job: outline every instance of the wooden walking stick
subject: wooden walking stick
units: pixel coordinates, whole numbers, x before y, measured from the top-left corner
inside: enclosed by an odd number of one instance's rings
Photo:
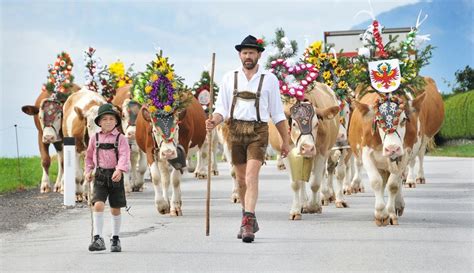
[[[209,236],[210,232],[210,201],[211,179],[211,175],[212,159],[211,155],[212,149],[212,130],[207,132],[207,139],[209,144],[208,151],[208,162],[207,185],[206,208],[206,236]],[[212,118],[213,110],[214,86],[214,79],[215,57],[215,52],[212,55],[212,64],[210,78],[210,101],[208,109],[209,116],[207,117],[210,119]]]

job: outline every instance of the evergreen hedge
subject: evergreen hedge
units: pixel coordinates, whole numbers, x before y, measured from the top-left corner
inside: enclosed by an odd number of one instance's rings
[[[443,125],[439,134],[443,140],[460,139],[474,139],[474,90],[453,96],[445,100],[445,119]]]

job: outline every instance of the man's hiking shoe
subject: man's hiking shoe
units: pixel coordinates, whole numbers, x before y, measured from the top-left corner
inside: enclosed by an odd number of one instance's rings
[[[260,230],[259,229],[258,223],[255,217],[255,220],[253,228],[253,233],[255,233]],[[238,240],[239,239],[242,239],[243,227],[244,226],[241,226],[239,231],[237,235]]]
[[[95,235],[93,241],[89,246],[89,251],[101,251],[106,249],[104,241],[99,235]]]
[[[121,244],[119,238],[119,236],[112,236],[114,237],[110,240],[111,242],[111,252],[121,252]]]
[[[248,212],[246,212],[242,220],[242,224],[241,228],[242,234],[242,241],[248,243],[250,243],[254,241],[255,236],[254,235],[254,231],[256,227],[258,231],[258,227],[256,224],[256,219],[255,214]]]

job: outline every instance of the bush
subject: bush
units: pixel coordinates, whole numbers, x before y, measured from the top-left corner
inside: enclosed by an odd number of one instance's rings
[[[448,98],[445,102],[445,119],[442,127],[440,133],[440,135],[443,140],[460,139],[474,139],[474,90],[453,96]]]

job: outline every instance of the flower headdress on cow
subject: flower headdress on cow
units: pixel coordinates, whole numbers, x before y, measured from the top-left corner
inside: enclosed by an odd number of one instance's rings
[[[200,80],[194,84],[192,91],[192,93],[196,98],[202,106],[205,111],[208,112],[208,108],[210,103],[211,96],[210,87],[210,75],[208,70],[202,72]],[[219,91],[218,85],[214,84],[213,87],[213,94],[214,98],[216,98]]]
[[[399,121],[400,112],[405,111],[405,105],[402,101],[401,96],[412,98],[424,87],[425,83],[419,72],[423,66],[427,65],[432,55],[433,46],[429,45],[422,49],[420,48],[421,42],[429,40],[428,35],[416,37],[420,25],[427,17],[427,16],[420,22],[421,10],[416,25],[408,34],[405,40],[395,46],[398,36],[393,37],[389,35],[389,42],[384,45],[381,36],[382,28],[377,20],[373,16],[373,22],[362,36],[365,50],[359,50],[360,55],[356,62],[358,66],[365,66],[367,69],[367,73],[361,73],[355,76],[357,81],[365,84],[366,88],[370,84],[377,92],[380,96],[374,107],[376,114],[373,127],[375,132],[376,124],[386,133],[393,133],[398,125]],[[358,96],[364,96],[363,92]]]
[[[271,43],[275,48],[274,52],[271,52],[268,58],[266,67],[278,78],[282,99],[287,100],[295,99],[300,102],[304,99],[304,94],[307,90],[311,90],[314,82],[317,78],[319,74],[318,70],[314,65],[304,61],[297,61],[293,58],[296,56],[297,46],[296,40],[290,41],[285,35],[284,30],[280,28],[275,31],[276,37]]]
[[[49,73],[47,83],[43,84],[42,90],[51,94],[51,98],[57,100],[63,104],[71,93],[71,89],[73,85],[74,77],[72,74],[73,63],[68,53],[62,52],[56,56],[57,58],[53,65],[48,65],[48,71]]]
[[[162,50],[156,56],[155,60],[148,64],[146,70],[142,73],[138,74],[133,83],[132,92],[136,101],[146,106],[152,120],[161,129],[163,139],[168,140],[172,140],[174,136],[173,124],[178,122],[175,115],[186,108],[191,101],[192,97],[191,90],[183,83],[183,79],[175,74],[173,65],[168,62],[168,58],[163,56]]]

